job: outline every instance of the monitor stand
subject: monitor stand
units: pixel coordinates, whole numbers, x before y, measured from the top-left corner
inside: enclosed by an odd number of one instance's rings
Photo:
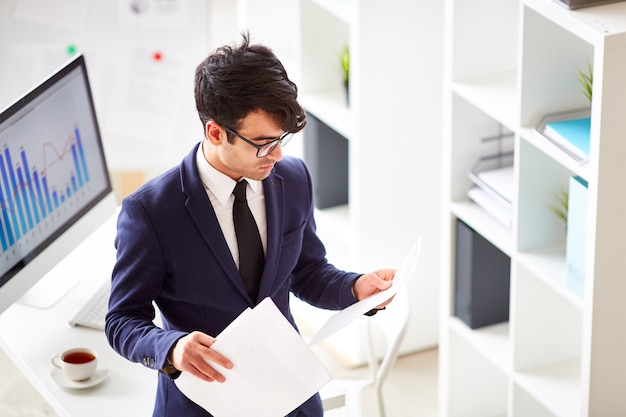
[[[74,247],[64,257],[48,253],[44,255],[60,260],[50,268],[47,263],[42,267],[43,271],[33,271],[34,276],[41,276],[21,297],[17,302],[29,306],[44,309],[54,306],[83,281],[89,281],[95,276],[110,276],[116,256],[116,252],[113,243],[116,231],[116,222],[118,214],[114,207],[113,193],[110,195],[110,206],[102,206],[99,210],[106,210],[101,215],[109,216],[103,220],[97,219],[99,224],[82,240],[74,235],[64,234],[66,239],[61,242],[59,238],[56,243],[62,243],[64,247]],[[78,225],[72,229],[84,232],[84,224]],[[49,249],[57,249],[62,246],[56,246]],[[95,210],[91,210],[94,214],[98,214]]]
[[[49,308],[55,305],[73,289],[80,281],[80,274],[63,267],[64,261],[57,265],[44,276],[34,285],[19,299],[19,303],[32,307],[43,309]]]

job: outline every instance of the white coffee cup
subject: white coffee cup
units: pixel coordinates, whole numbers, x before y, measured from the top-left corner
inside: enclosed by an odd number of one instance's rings
[[[97,368],[97,354],[95,350],[87,348],[74,348],[52,356],[51,361],[52,365],[61,370],[68,379],[75,381],[83,381],[88,379],[93,375]]]

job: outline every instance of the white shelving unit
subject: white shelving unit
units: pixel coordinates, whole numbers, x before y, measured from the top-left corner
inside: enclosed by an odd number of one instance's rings
[[[316,216],[319,232],[327,245],[330,260],[342,268],[365,271],[399,264],[419,235],[423,235],[422,256],[410,290],[414,308],[409,334],[402,350],[411,351],[436,346],[438,337],[438,324],[436,320],[438,305],[439,248],[441,201],[438,181],[441,146],[441,97],[442,87],[443,5],[437,0],[416,3],[399,0],[384,2],[369,0],[299,0],[299,53],[298,82],[301,100],[306,109],[349,141],[349,201],[347,205],[318,211]],[[346,330],[345,339],[330,346],[353,365],[366,358],[357,337]],[[341,55],[347,45],[350,51],[349,106],[342,80]]]
[[[617,3],[570,11],[554,0],[445,0],[446,25],[444,118],[445,136],[443,176],[444,205],[440,337],[440,407],[442,416],[530,416],[571,417],[626,415],[626,398],[621,391],[626,381],[626,342],[625,321],[626,267],[621,249],[626,246],[626,225],[622,208],[626,150],[624,131],[626,107],[626,3]],[[454,315],[455,244],[454,225],[459,218],[511,258],[510,322],[472,330]],[[515,133],[513,227],[507,228],[465,197],[470,182],[466,174],[481,155],[480,138],[496,135],[502,125]],[[589,182],[585,282],[582,299],[565,286],[565,226],[547,207],[556,204],[555,194],[568,187],[568,179],[577,174]],[[578,89],[577,69],[585,70],[588,61],[594,65],[590,161],[581,166],[536,132],[535,127],[546,114],[583,107],[589,104]]]

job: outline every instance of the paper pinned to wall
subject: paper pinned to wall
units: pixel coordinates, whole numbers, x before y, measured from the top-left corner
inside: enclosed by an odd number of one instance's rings
[[[14,16],[15,19],[41,24],[50,27],[76,31],[83,30],[86,26],[89,2],[84,0],[57,0],[53,1],[47,0],[17,0],[15,5]]]
[[[161,29],[168,28],[183,28],[189,26],[189,18],[188,11],[189,9],[188,0],[118,0],[118,18],[121,27],[132,28],[142,28],[140,29],[153,28]]]
[[[35,85],[46,78],[64,64],[76,54],[78,50],[74,46],[74,50],[70,45],[66,45],[56,42],[40,42],[32,45],[32,83]]]
[[[99,84],[101,72],[100,68],[101,64],[101,57],[97,49],[92,45],[86,45],[69,42],[59,42],[47,41],[45,42],[36,42],[31,45],[31,58],[32,83],[35,85],[48,77],[62,66],[66,64],[68,60],[72,59],[78,54],[82,54],[85,56],[90,85],[93,93],[99,89],[95,86]]]
[[[148,142],[152,145],[174,141],[176,123],[179,116],[185,81],[194,75],[188,71],[188,58],[181,51],[156,47],[156,46],[137,43],[128,43],[124,49],[122,58],[118,67],[118,72],[106,122],[108,129],[128,139]]]

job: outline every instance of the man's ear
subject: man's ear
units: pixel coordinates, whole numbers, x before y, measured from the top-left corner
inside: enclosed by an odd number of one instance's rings
[[[221,133],[223,129],[220,125],[213,121],[208,121],[205,125],[205,134],[206,138],[210,141],[210,143],[217,146],[221,143]]]

